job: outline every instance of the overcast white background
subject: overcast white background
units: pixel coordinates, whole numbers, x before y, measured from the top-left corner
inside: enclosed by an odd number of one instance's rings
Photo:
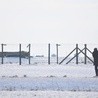
[[[0,43],[50,43],[48,42],[53,43],[98,43],[98,0],[0,0]]]

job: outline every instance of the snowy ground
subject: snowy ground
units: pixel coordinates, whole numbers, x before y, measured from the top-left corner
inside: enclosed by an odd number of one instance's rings
[[[94,67],[93,65],[72,65],[73,64],[65,65],[15,65],[11,64],[13,65],[0,65],[0,98],[94,98],[98,98],[98,77],[93,77],[95,76]]]
[[[0,94],[0,98],[98,98],[98,92],[79,92],[65,91],[1,91]]]

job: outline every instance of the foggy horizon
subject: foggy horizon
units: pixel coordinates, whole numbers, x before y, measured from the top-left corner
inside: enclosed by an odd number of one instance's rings
[[[80,43],[87,44],[85,43],[97,44],[98,42],[98,37],[97,39],[98,31],[98,1],[96,0],[51,0],[9,0],[11,1],[4,0],[0,0],[0,43],[15,43],[13,44],[20,43],[71,43],[73,44]]]

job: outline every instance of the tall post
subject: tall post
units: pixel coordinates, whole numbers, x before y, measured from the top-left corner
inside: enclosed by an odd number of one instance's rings
[[[7,45],[5,44],[1,44],[1,48],[2,52],[1,53],[2,59],[1,63],[4,64],[4,47],[2,47]]]
[[[3,44],[1,44],[2,54],[1,52],[2,58],[2,63],[1,61],[2,65],[4,63],[3,60],[3,56],[4,58],[3,53]]]
[[[57,65],[58,63],[58,48],[60,45],[61,44],[56,44],[56,50],[57,54],[56,52],[57,58]]]
[[[78,64],[78,44],[76,44],[76,64]]]
[[[56,52],[57,56],[57,65],[58,63],[58,44],[56,44],[56,50],[57,54]]]
[[[19,44],[19,65],[21,65],[21,44]]]
[[[50,64],[50,42],[48,45],[48,64]]]
[[[31,44],[29,44],[29,65],[30,63],[30,56]]]
[[[87,56],[86,58],[87,52],[87,44],[84,44],[85,48],[84,52],[85,50],[84,60],[84,64],[87,64]]]

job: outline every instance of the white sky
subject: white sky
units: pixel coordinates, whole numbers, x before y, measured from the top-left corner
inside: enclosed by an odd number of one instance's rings
[[[50,43],[48,42],[53,43],[98,43],[98,0],[0,0],[0,43]]]

